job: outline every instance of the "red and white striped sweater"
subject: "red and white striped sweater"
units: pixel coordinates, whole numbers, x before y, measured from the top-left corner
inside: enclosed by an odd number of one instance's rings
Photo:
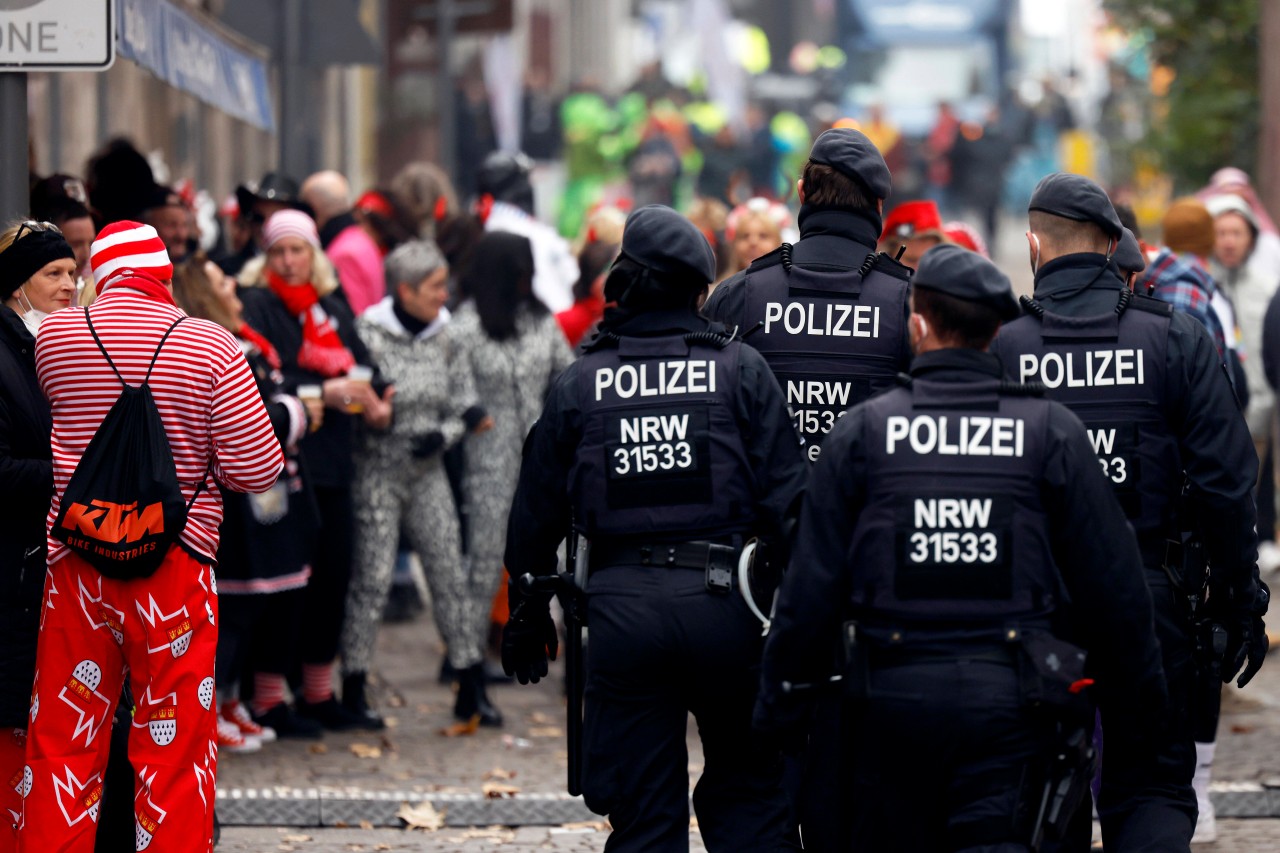
[[[190,317],[174,329],[159,356],[149,383],[170,443],[184,500],[189,500],[213,455],[212,475],[217,484],[238,492],[263,493],[275,483],[283,467],[283,456],[244,354],[233,336],[212,322]],[[86,323],[84,309],[69,307],[43,320],[37,337],[36,362],[39,381],[52,406],[54,494],[47,524],[50,529],[59,511],[60,499],[85,449],[121,391],[120,383],[95,343]],[[143,280],[113,282],[90,309],[94,327],[119,371],[131,386],[140,384],[164,331],[183,314],[160,284]],[[220,491],[207,486],[192,505],[181,540],[189,548],[213,561],[223,512]],[[64,544],[49,536],[49,562],[61,559],[68,551]]]

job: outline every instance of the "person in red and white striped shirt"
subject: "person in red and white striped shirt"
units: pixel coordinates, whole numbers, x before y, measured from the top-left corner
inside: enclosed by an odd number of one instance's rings
[[[277,481],[284,460],[249,367],[235,338],[212,322],[188,318],[174,328],[157,359],[149,383],[171,447],[184,500],[195,499],[180,538],[153,576],[132,580],[107,579],[52,536],[27,752],[31,782],[19,834],[21,851],[92,850],[109,724],[127,670],[136,701],[129,753],[138,772],[136,806],[138,833],[148,835],[150,851],[206,851],[211,849],[216,759],[213,673],[217,631],[217,598],[213,569],[222,514],[222,497],[216,488],[196,489],[207,473],[218,486],[240,492],[265,492]],[[172,265],[154,227],[120,221],[104,228],[93,245],[91,261],[100,296],[88,311],[104,346],[126,383],[140,385],[165,331],[183,315],[171,294]],[[52,526],[70,477],[94,434],[121,391],[120,382],[93,340],[83,309],[72,308],[45,318],[36,340],[37,374],[52,407],[54,494],[48,522]]]

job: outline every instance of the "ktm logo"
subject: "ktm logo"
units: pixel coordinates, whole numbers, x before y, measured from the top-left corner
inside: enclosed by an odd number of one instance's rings
[[[136,502],[125,505],[94,499],[89,506],[73,502],[67,510],[62,525],[65,529],[77,531],[102,543],[136,542],[145,535],[158,535],[164,532],[163,508],[161,503],[154,503],[138,512]]]

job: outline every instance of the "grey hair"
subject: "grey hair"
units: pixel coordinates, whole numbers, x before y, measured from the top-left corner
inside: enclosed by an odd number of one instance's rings
[[[393,295],[398,284],[405,283],[415,289],[426,278],[439,269],[447,267],[447,261],[434,241],[422,240],[413,240],[404,243],[392,251],[385,259],[384,264],[387,292]]]

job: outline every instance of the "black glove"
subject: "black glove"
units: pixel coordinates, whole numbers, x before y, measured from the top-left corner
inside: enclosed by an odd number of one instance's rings
[[[411,450],[413,457],[419,459],[427,459],[439,453],[444,448],[444,435],[439,431],[433,431],[413,439]]]
[[[767,691],[762,688],[753,711],[752,730],[759,743],[767,749],[793,756],[801,754],[807,745],[809,725],[812,705],[808,698],[785,694],[778,691]]]
[[[1227,649],[1222,666],[1222,681],[1228,684],[1239,672],[1238,687],[1244,687],[1262,667],[1269,645],[1262,616],[1266,613],[1269,602],[1269,591],[1265,583],[1259,582],[1259,589],[1252,606],[1234,612],[1226,623],[1228,635]]]
[[[513,607],[503,633],[501,652],[502,665],[506,674],[515,677],[521,684],[536,683],[548,674],[548,660],[555,660],[558,650],[558,632],[549,610],[549,598],[525,595],[515,600],[516,592],[513,584],[511,594],[516,603]]]

